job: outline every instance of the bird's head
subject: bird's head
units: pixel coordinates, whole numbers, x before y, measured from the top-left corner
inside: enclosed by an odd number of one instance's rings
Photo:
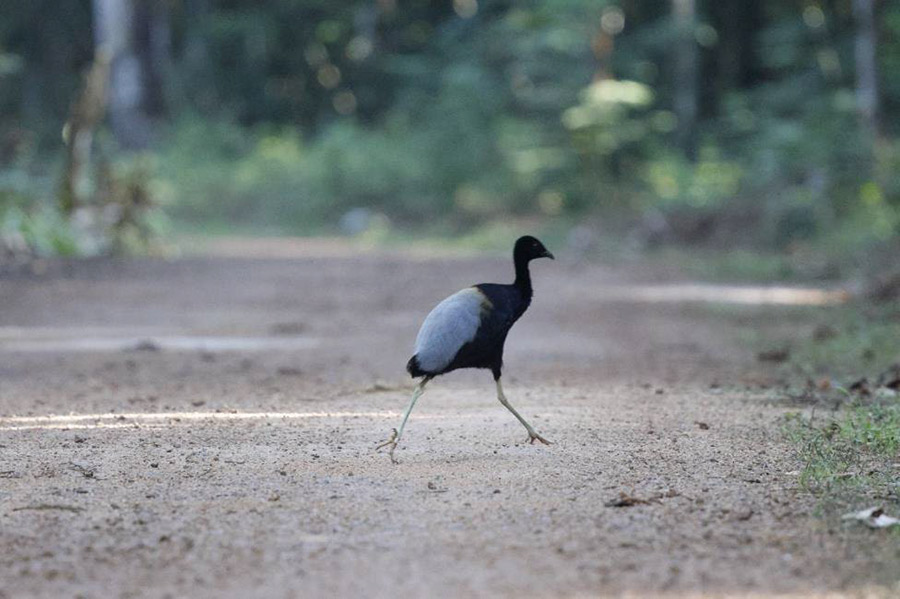
[[[530,236],[523,236],[518,239],[514,247],[514,258],[516,262],[527,262],[534,259],[541,258],[545,258],[555,259],[552,253],[548,251],[542,243],[534,237]]]

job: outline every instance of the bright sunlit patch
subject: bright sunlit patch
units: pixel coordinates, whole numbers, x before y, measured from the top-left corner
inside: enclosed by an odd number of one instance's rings
[[[809,27],[813,29],[817,29],[823,26],[826,20],[824,11],[817,4],[810,4],[804,8],[802,15],[804,23]]]
[[[837,305],[846,302],[851,295],[845,290],[828,290],[809,288],[783,287],[754,287],[701,284],[673,284],[652,286],[625,286],[609,288],[604,294],[604,299],[650,302],[699,302],[756,305],[783,305],[806,306]]]
[[[356,418],[395,419],[399,417],[399,412],[381,411],[355,412],[348,411],[335,412],[182,412],[82,414],[8,417],[0,418],[0,430],[8,431],[38,429],[103,429],[154,428],[169,427],[197,422],[273,421],[286,421],[318,419],[349,419]],[[442,416],[423,414],[417,418],[429,419],[442,418]]]
[[[462,18],[467,19],[473,17],[478,11],[478,4],[477,0],[454,0],[453,5],[454,11]]]
[[[78,351],[89,352],[112,352],[145,349],[218,352],[229,351],[282,351],[312,349],[319,345],[319,339],[302,336],[273,336],[269,337],[156,334],[149,330],[140,335],[140,330],[126,330],[94,328],[0,327],[0,350],[24,352]]]
[[[625,24],[625,15],[621,8],[614,6],[605,8],[601,17],[601,27],[603,31],[611,35],[618,35],[623,31]]]

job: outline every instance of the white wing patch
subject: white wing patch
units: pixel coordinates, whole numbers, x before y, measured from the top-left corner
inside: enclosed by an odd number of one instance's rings
[[[425,371],[438,372],[447,367],[461,347],[474,338],[480,325],[482,312],[491,307],[491,303],[483,293],[473,286],[462,290],[448,297],[438,304],[427,316],[420,329],[415,342],[415,352],[419,366]]]

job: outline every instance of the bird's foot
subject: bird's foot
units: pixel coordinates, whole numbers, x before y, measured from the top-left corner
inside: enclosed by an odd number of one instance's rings
[[[391,437],[386,441],[376,446],[375,451],[378,451],[386,446],[390,446],[389,455],[392,463],[397,464],[398,462],[394,456],[394,451],[398,443],[398,431],[395,427],[392,431]]]
[[[528,431],[529,436],[528,441],[532,445],[536,440],[545,445],[549,445],[552,443],[533,430]]]

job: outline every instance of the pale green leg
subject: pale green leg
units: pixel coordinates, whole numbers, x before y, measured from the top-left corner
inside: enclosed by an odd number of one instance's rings
[[[409,405],[403,417],[399,430],[394,428],[391,438],[376,447],[376,451],[386,446],[390,446],[390,458],[393,463],[398,463],[394,456],[394,451],[398,444],[407,421],[416,402],[423,392],[426,385],[431,379],[431,377],[425,377],[417,386],[414,391]]]
[[[496,384],[498,398],[502,405],[506,407],[519,421],[526,429],[529,435],[529,442],[532,443],[536,440],[546,445],[550,445],[550,442],[537,433],[533,428],[511,405],[506,398],[499,377],[495,380]]]

